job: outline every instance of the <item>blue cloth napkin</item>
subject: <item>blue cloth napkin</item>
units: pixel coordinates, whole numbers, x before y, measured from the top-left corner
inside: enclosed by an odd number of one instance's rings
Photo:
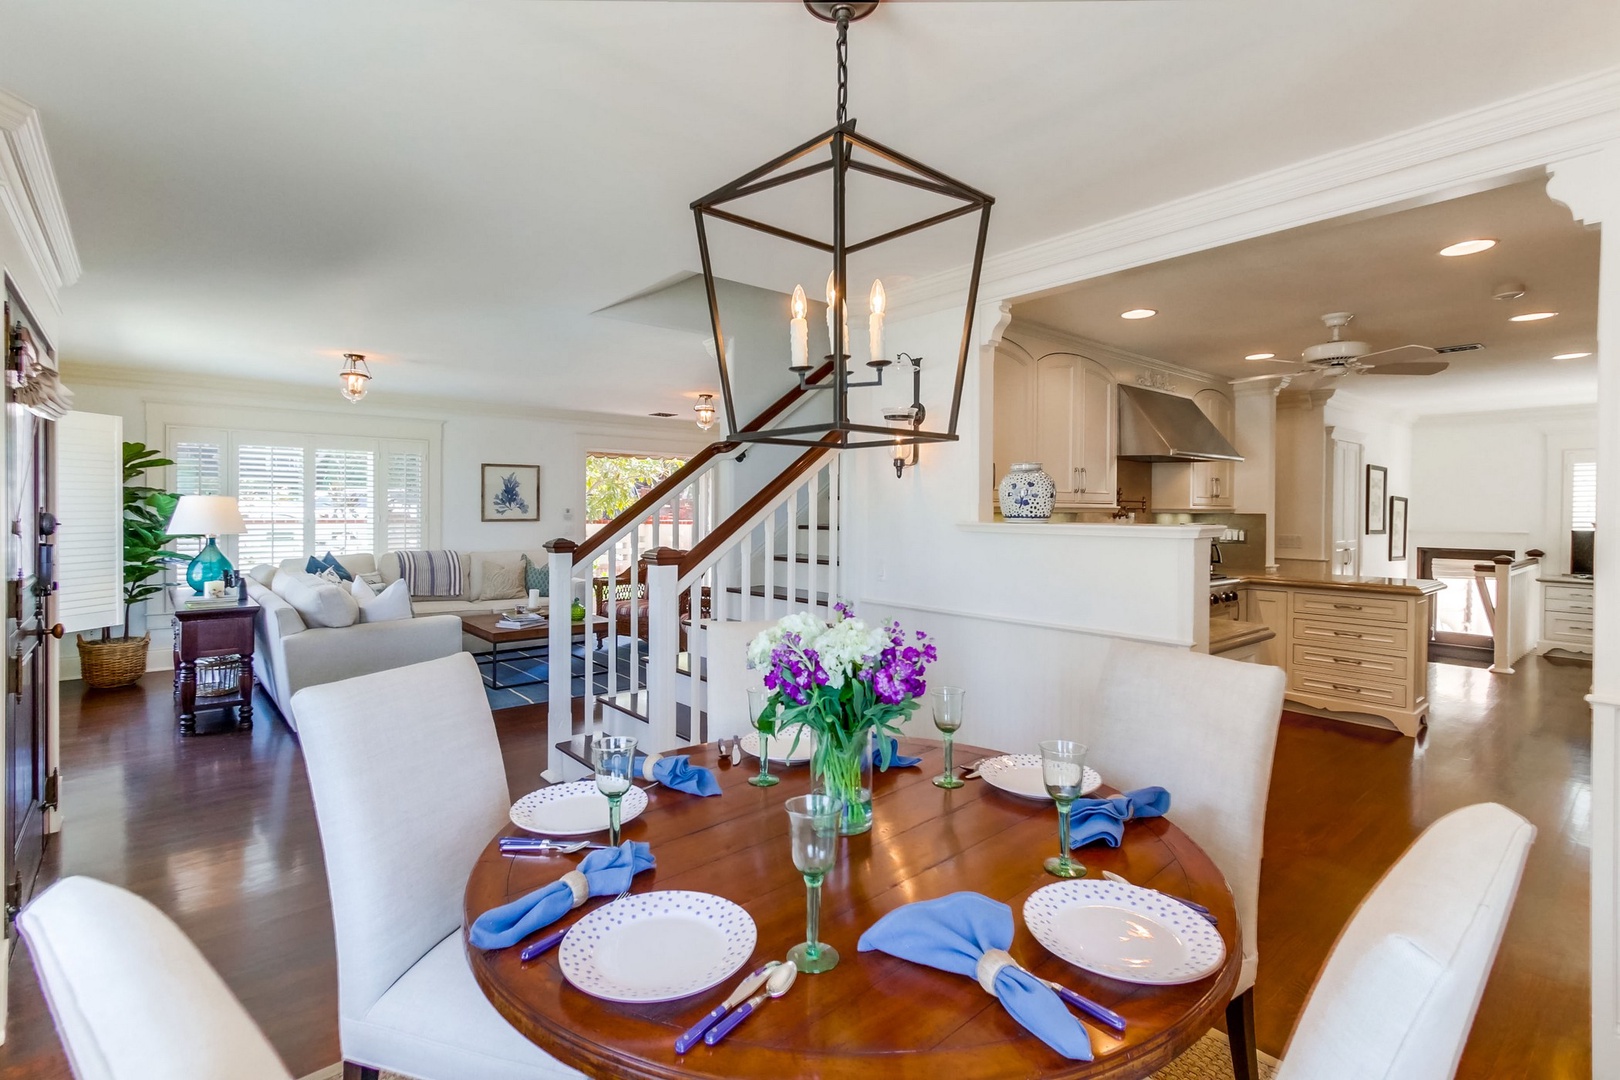
[[[471,945],[484,950],[505,948],[517,943],[535,931],[554,922],[574,907],[572,891],[566,882],[560,879],[519,899],[482,913],[470,926],[468,936]],[[646,842],[626,841],[618,847],[594,850],[576,867],[587,879],[589,896],[616,895],[628,886],[635,873],[652,868],[656,863]]]
[[[1171,799],[1169,792],[1161,787],[1151,786],[1134,790],[1114,797],[1076,800],[1070,808],[1070,847],[1075,848],[1099,841],[1116,848],[1121,844],[1125,821],[1135,818],[1160,817],[1169,811]]]
[[[889,738],[890,761],[888,767],[913,767],[921,764],[922,758],[901,755],[898,751],[898,740],[894,738]],[[882,745],[874,745],[872,759],[874,767],[883,768]]]
[[[709,769],[691,765],[687,754],[660,758],[654,762],[652,778],[667,787],[699,796],[716,796],[722,794],[720,783]],[[646,755],[637,753],[633,762],[633,768],[637,776],[642,776]]]
[[[1012,908],[975,892],[959,892],[935,899],[907,904],[888,913],[863,934],[858,944],[859,951],[882,951],[902,959],[975,978],[980,958],[990,949],[1006,950],[1013,941],[1014,927]],[[1052,989],[1025,970],[1009,965],[995,974],[994,994],[1012,1017],[1058,1053],[1073,1060],[1092,1061],[1093,1053],[1087,1032]]]

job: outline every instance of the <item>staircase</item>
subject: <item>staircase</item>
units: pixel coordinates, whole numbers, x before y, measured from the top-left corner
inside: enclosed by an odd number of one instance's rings
[[[839,450],[830,444],[809,448],[749,499],[729,513],[721,513],[719,470],[746,449],[735,442],[712,444],[582,544],[558,539],[547,545],[554,603],[564,594],[555,583],[615,582],[605,612],[588,602],[584,628],[590,677],[586,701],[574,700],[570,680],[552,680],[548,687],[548,717],[572,717],[566,729],[554,721],[546,778],[552,781],[574,779],[591,770],[590,739],[594,733],[633,735],[647,749],[666,752],[706,740],[707,622],[763,620],[808,608],[828,618],[839,597]],[[760,431],[788,413],[806,391],[796,387],[744,428]],[[551,655],[567,655],[571,628],[559,619],[550,624]],[[810,378],[812,384],[830,373],[829,364]],[[644,531],[652,540],[642,550]]]

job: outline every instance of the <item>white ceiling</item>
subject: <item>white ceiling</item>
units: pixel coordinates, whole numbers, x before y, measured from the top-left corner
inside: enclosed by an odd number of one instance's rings
[[[1329,339],[1321,314],[1348,310],[1356,315],[1343,335],[1381,350],[1414,343],[1434,347],[1479,342],[1485,350],[1434,357],[1401,358],[1449,360],[1449,370],[1426,377],[1360,375],[1325,385],[1413,416],[1597,402],[1596,358],[1554,362],[1555,354],[1595,351],[1599,237],[1546,196],[1544,178],[1412,209],[1365,218],[1325,222],[1096,279],[1015,307],[1015,315],[1148,356],[1232,378],[1294,371],[1303,348]],[[1441,257],[1439,249],[1470,237],[1497,239],[1496,247],[1470,256]],[[1518,300],[1493,300],[1496,285],[1512,281],[1529,290]],[[1513,324],[1510,315],[1551,310],[1557,318]],[[1138,307],[1158,310],[1152,319],[1122,320],[1120,312]],[[1275,352],[1277,361],[1246,361],[1245,355]]]
[[[830,125],[833,104],[831,31],[792,2],[721,3],[350,0],[220,3],[216,0],[9,0],[0,9],[5,86],[39,107],[86,273],[64,296],[67,360],[333,385],[342,351],[373,353],[375,402],[393,393],[439,394],[631,413],[687,408],[682,396],[713,388],[714,372],[695,335],[591,314],[698,267],[688,202]],[[997,252],[1608,66],[1620,55],[1620,5],[1608,0],[1225,0],[886,4],[851,32],[851,110],[865,132],[997,196],[990,247]],[[874,267],[889,275],[944,267]]]

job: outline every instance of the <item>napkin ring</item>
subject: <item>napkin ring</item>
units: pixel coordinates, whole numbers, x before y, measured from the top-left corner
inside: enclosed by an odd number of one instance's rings
[[[995,995],[994,985],[997,976],[1002,969],[1008,967],[1018,968],[1017,963],[1007,951],[999,949],[989,949],[978,960],[975,973],[977,980],[986,993]]]
[[[645,756],[641,769],[642,778],[652,782],[655,778],[653,772],[655,764],[662,759],[663,755],[658,753],[653,753]]]
[[[568,885],[573,897],[572,907],[576,908],[583,904],[589,895],[589,882],[585,875],[576,869],[565,874],[560,880]]]

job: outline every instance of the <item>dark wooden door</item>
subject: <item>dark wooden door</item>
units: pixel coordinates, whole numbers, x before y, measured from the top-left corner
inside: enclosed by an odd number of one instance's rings
[[[6,550],[4,594],[7,669],[4,702],[6,773],[6,823],[9,854],[5,886],[6,930],[11,937],[11,916],[31,897],[46,843],[44,812],[47,795],[47,732],[50,679],[47,649],[41,644],[49,613],[54,526],[49,515],[52,440],[50,426],[15,402],[8,380],[4,420],[6,455]],[[6,323],[8,337],[6,356],[10,356],[17,309],[7,306]]]

